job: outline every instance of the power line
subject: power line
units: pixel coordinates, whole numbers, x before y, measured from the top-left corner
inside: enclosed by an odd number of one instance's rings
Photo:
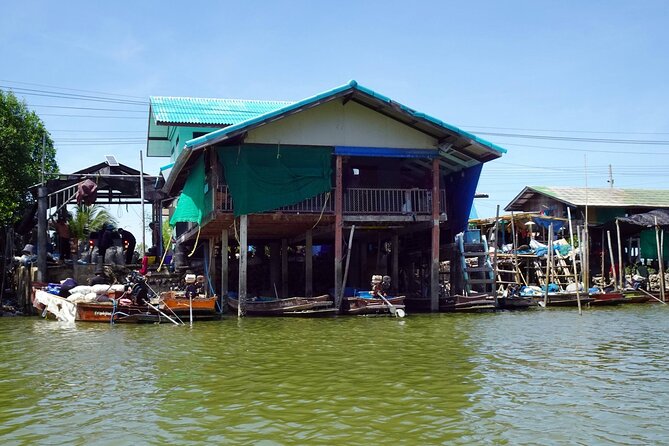
[[[490,129],[503,130],[526,131],[546,132],[561,133],[603,134],[619,134],[642,135],[669,135],[669,132],[637,132],[615,131],[598,131],[576,130],[567,130],[545,129],[522,128],[506,127],[478,126],[460,126],[463,128],[473,128]]]
[[[477,132],[478,135],[482,135],[508,137],[517,138],[532,139],[553,140],[560,141],[583,142],[619,144],[646,145],[669,145],[669,140],[643,140],[621,139],[599,138],[590,138],[568,137],[540,135],[524,134],[506,133],[490,132]]]
[[[609,153],[613,154],[634,155],[669,155],[669,153],[655,152],[647,152],[629,151],[601,150],[585,148],[582,149],[572,148],[545,146],[530,145],[515,143],[503,143],[503,145],[508,146],[514,146],[531,148],[542,149],[554,150],[561,151],[571,151],[593,153]]]
[[[34,96],[51,97],[63,99],[81,100],[90,101],[114,103],[123,104],[143,106],[149,105],[149,101],[137,101],[103,97],[99,96],[82,95],[69,93],[65,93],[54,91],[20,88],[22,87],[11,87],[4,85],[0,85],[0,89],[6,91],[17,92],[23,95]]]
[[[149,118],[145,117],[118,116],[88,115],[78,115],[60,114],[44,113],[40,113],[39,116],[50,116],[65,117],[88,118],[99,118],[106,119],[104,118],[115,119],[139,119],[146,120]]]
[[[103,111],[125,112],[136,113],[147,113],[146,110],[132,110],[126,109],[104,108],[82,107],[71,106],[51,105],[47,105],[27,104],[31,107],[57,108],[68,109],[84,110]]]
[[[28,85],[41,87],[52,88],[61,90],[74,91],[89,93],[101,94],[109,96],[115,96],[133,98],[141,99],[145,99],[144,97],[140,96],[127,95],[121,94],[96,91],[63,87],[42,84],[17,81],[8,80],[4,79],[0,79],[0,82],[15,84]]]

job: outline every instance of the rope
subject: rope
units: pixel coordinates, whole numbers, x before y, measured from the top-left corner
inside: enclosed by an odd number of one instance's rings
[[[189,255],[188,253],[188,257],[192,257],[195,252],[195,251],[197,248],[200,235],[201,227],[202,226],[198,226],[198,231],[195,243],[193,249]]]
[[[311,229],[313,229],[318,225],[321,220],[325,210],[330,196],[330,192],[327,192],[326,195],[324,203],[318,219]]]
[[[157,269],[157,272],[160,272],[165,260],[168,249],[165,249],[164,247],[164,252],[159,265]],[[170,242],[171,242],[174,231],[174,229],[173,227],[170,233]]]

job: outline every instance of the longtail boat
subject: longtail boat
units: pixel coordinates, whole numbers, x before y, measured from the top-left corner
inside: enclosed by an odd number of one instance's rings
[[[332,299],[328,294],[312,297],[292,297],[288,298],[258,297],[249,298],[245,301],[243,306],[245,314],[251,316],[320,316],[333,315],[337,313],[337,309],[333,307]],[[233,294],[227,297],[227,303],[231,310],[238,312],[239,302],[237,296]]]
[[[220,313],[216,312],[216,305],[219,298],[215,295],[210,297],[201,295],[189,299],[184,292],[174,291],[168,291],[160,294],[160,299],[159,308],[168,314],[173,314],[183,318],[188,318],[190,314],[192,304],[192,312],[194,319],[214,319],[220,317]]]
[[[379,297],[374,297],[371,291],[357,291],[354,296],[345,296],[342,300],[342,312],[346,314],[359,315],[392,313],[390,304],[396,309],[405,309],[404,300],[405,296],[384,296],[386,301]]]
[[[604,292],[600,293],[590,294],[590,295],[594,300],[588,304],[592,306],[601,306],[618,305],[624,302],[624,298],[622,292]]]
[[[440,311],[449,312],[486,312],[495,311],[498,307],[495,297],[484,293],[476,293],[478,294],[466,295],[456,295],[448,297],[442,304],[440,301]]]

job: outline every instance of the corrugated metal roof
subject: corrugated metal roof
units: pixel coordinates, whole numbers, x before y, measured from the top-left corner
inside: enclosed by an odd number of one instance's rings
[[[540,186],[527,187],[528,192],[534,191],[575,206],[584,206],[615,207],[669,207],[669,190],[637,189],[601,188],[554,187]]]
[[[226,125],[234,125],[287,106],[293,103],[286,101],[275,101],[228,99],[180,97],[151,96],[150,101],[153,118],[155,123],[170,124]]]

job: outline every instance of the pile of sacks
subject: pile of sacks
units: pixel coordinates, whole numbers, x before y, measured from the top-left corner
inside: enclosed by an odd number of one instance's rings
[[[75,287],[70,290],[70,296],[66,298],[74,303],[83,302],[95,302],[108,299],[109,293],[114,295],[123,293],[124,289],[124,285],[122,284],[109,285],[103,284],[98,284],[93,286],[81,285]]]

